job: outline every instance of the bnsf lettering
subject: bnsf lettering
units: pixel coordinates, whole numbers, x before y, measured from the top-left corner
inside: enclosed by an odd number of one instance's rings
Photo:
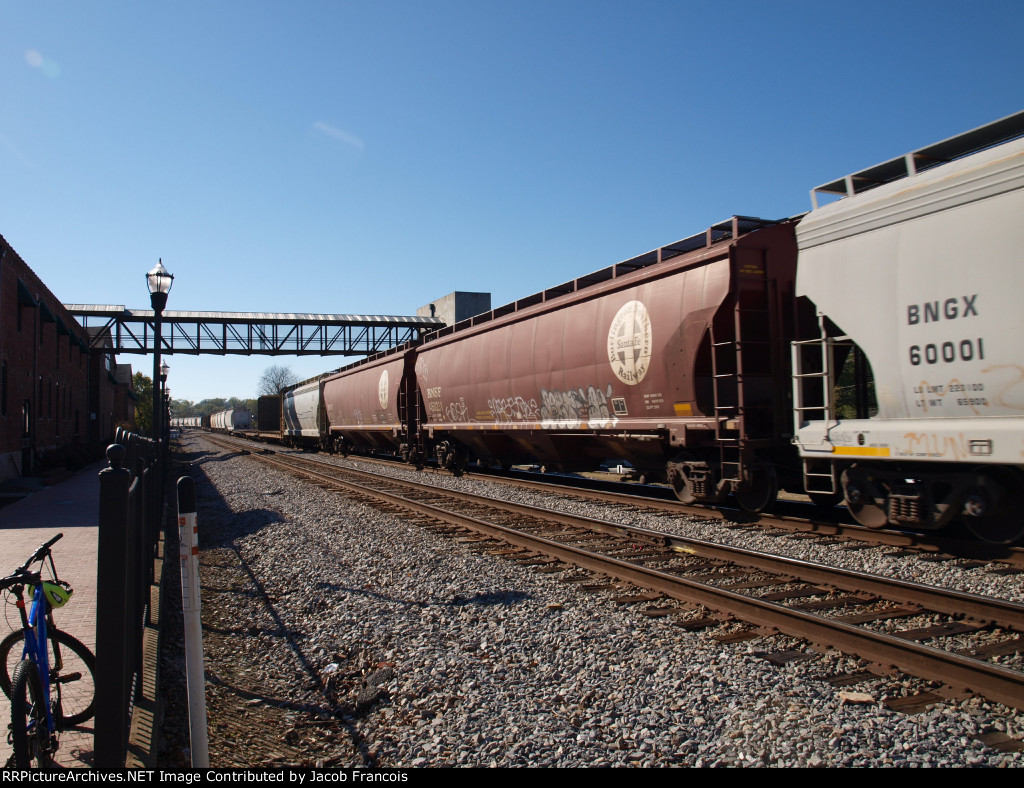
[[[943,301],[933,301],[920,304],[912,304],[907,306],[908,325],[915,325],[921,323],[937,322],[941,320],[949,320],[978,315],[976,304],[977,294],[962,296],[958,298],[948,298]]]
[[[923,364],[932,365],[940,363],[951,363],[957,361],[963,361],[984,360],[983,338],[977,338],[977,340],[965,339],[958,342],[952,341],[941,343],[931,343],[923,346],[913,345],[909,348],[910,363],[915,366]]]

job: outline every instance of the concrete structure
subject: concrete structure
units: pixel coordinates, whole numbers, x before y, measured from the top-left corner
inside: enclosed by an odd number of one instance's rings
[[[491,293],[461,292],[456,291],[433,301],[432,303],[417,309],[417,317],[437,317],[443,320],[446,325],[450,326],[491,309]]]

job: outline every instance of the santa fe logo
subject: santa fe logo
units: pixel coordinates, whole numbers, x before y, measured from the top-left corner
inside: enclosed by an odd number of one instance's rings
[[[389,395],[389,380],[388,371],[384,370],[380,376],[378,390],[379,400],[382,410],[386,410],[388,405]]]
[[[650,318],[647,309],[641,301],[630,301],[620,308],[612,321],[608,335],[608,359],[614,373],[618,379],[629,385],[635,385],[641,382],[649,369],[652,344],[652,331]]]

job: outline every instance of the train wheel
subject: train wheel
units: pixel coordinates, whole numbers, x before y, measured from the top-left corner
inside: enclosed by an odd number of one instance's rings
[[[998,494],[998,501],[994,501],[984,488],[968,496],[965,509],[973,514],[962,517],[963,521],[974,536],[982,541],[995,544],[1011,544],[1019,541],[1024,535],[1024,491],[1019,479],[1013,474],[996,469],[982,472],[994,481],[994,487]]]
[[[459,477],[463,475],[468,464],[468,452],[462,447],[458,445],[453,445],[450,450],[445,462],[445,466],[454,476]]]
[[[881,497],[880,504],[876,491],[875,483],[864,469],[854,465],[842,474],[842,485],[844,497],[847,507],[851,514],[858,523],[866,527],[876,529],[883,528],[888,522],[888,516],[885,504],[885,496]]]
[[[685,504],[692,504],[696,502],[697,498],[693,488],[692,480],[685,470],[681,469],[677,469],[675,473],[670,473],[669,477],[674,493],[679,501]]]
[[[741,509],[751,513],[759,513],[765,511],[775,502],[778,492],[778,484],[776,475],[771,465],[761,460],[756,460],[747,470],[747,480],[741,483],[733,492],[734,498]]]

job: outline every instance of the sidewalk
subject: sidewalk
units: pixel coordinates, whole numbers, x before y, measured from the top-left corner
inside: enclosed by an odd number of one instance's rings
[[[98,517],[99,513],[99,471],[107,465],[103,461],[90,466],[64,481],[36,492],[24,499],[0,508],[0,575],[7,575],[16,568],[41,544],[60,532],[65,536],[52,547],[55,562],[60,578],[69,582],[74,590],[73,598],[65,607],[54,611],[58,628],[69,632],[95,652]],[[62,733],[56,759],[57,764],[69,767],[91,766],[93,747],[93,720],[88,720],[78,728]],[[12,754],[7,740],[7,730],[10,719],[10,701],[0,692],[0,768]],[[3,605],[0,615],[0,637],[21,624],[14,606]]]

